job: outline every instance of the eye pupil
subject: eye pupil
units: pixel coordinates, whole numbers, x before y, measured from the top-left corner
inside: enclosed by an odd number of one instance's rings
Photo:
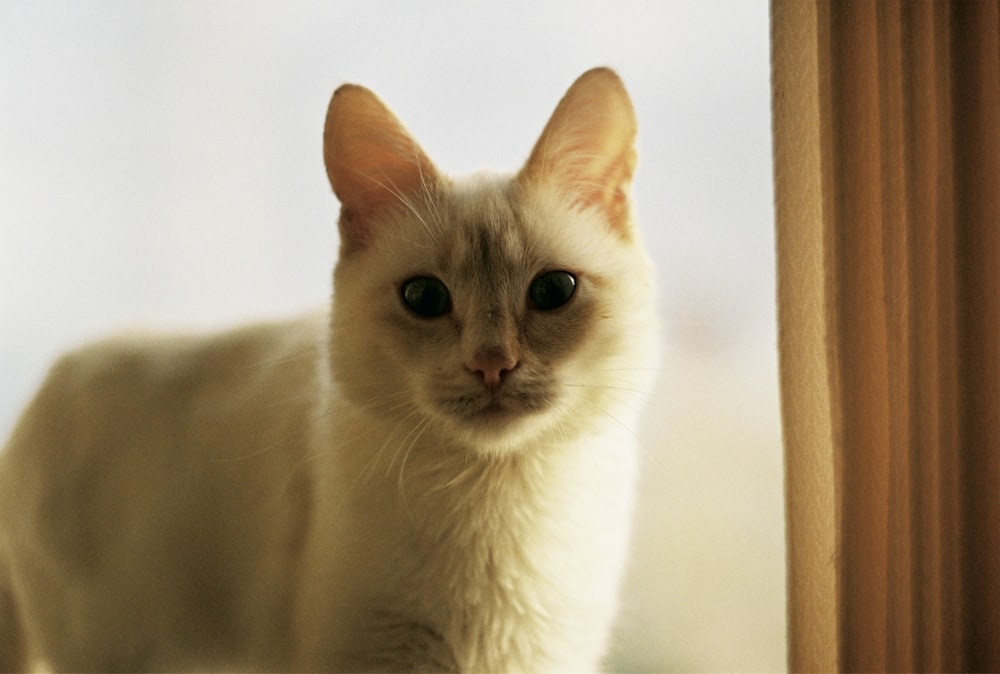
[[[529,290],[530,301],[537,310],[548,311],[556,309],[566,304],[572,298],[576,288],[576,278],[567,271],[551,271],[539,275],[532,283]]]
[[[419,277],[408,280],[404,283],[401,290],[401,295],[404,303],[411,311],[420,316],[432,318],[446,314],[451,308],[450,296],[446,287],[440,280],[430,277]]]

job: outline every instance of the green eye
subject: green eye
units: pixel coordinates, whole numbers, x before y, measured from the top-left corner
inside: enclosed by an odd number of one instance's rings
[[[449,312],[451,308],[450,295],[445,285],[438,279],[431,277],[416,277],[403,283],[401,290],[401,296],[404,303],[410,311],[420,316],[431,318],[438,317]]]
[[[534,308],[543,311],[548,311],[556,309],[568,303],[576,291],[576,278],[567,271],[550,271],[539,275],[531,284],[529,290],[529,297]]]

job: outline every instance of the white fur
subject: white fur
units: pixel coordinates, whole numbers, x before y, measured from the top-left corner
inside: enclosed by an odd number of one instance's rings
[[[537,171],[458,183],[420,173],[420,190],[392,194],[395,206],[342,226],[342,236],[359,236],[357,247],[346,246],[336,269],[333,313],[209,336],[121,338],[82,349],[61,359],[19,424],[0,460],[0,663],[17,669],[34,657],[58,669],[90,670],[206,668],[333,670],[589,671],[597,668],[615,612],[618,580],[625,560],[636,470],[638,404],[656,366],[651,269],[629,219],[610,225],[603,202],[581,202]],[[454,416],[446,401],[487,396],[468,359],[499,344],[516,350],[519,365],[509,373],[497,398],[510,405],[542,388],[551,394],[539,408],[493,418]],[[399,284],[410,276],[432,273],[446,282],[455,300],[451,313],[435,320],[412,316],[399,299]],[[533,276],[550,269],[569,269],[578,275],[577,293],[561,312],[533,312],[523,299]],[[614,85],[607,70],[597,72],[597,86]],[[470,263],[485,254],[490,274]]]

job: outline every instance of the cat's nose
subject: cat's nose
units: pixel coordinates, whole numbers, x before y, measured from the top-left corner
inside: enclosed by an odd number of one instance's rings
[[[480,375],[484,384],[487,388],[494,389],[499,387],[508,373],[517,367],[518,361],[514,355],[504,350],[498,349],[491,349],[479,352],[466,364],[466,368],[474,374]]]

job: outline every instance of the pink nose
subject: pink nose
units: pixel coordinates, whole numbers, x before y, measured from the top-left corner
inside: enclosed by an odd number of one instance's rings
[[[485,386],[491,389],[498,388],[506,375],[516,367],[518,363],[516,357],[504,351],[496,350],[487,350],[477,354],[465,365],[469,371],[480,375]]]

